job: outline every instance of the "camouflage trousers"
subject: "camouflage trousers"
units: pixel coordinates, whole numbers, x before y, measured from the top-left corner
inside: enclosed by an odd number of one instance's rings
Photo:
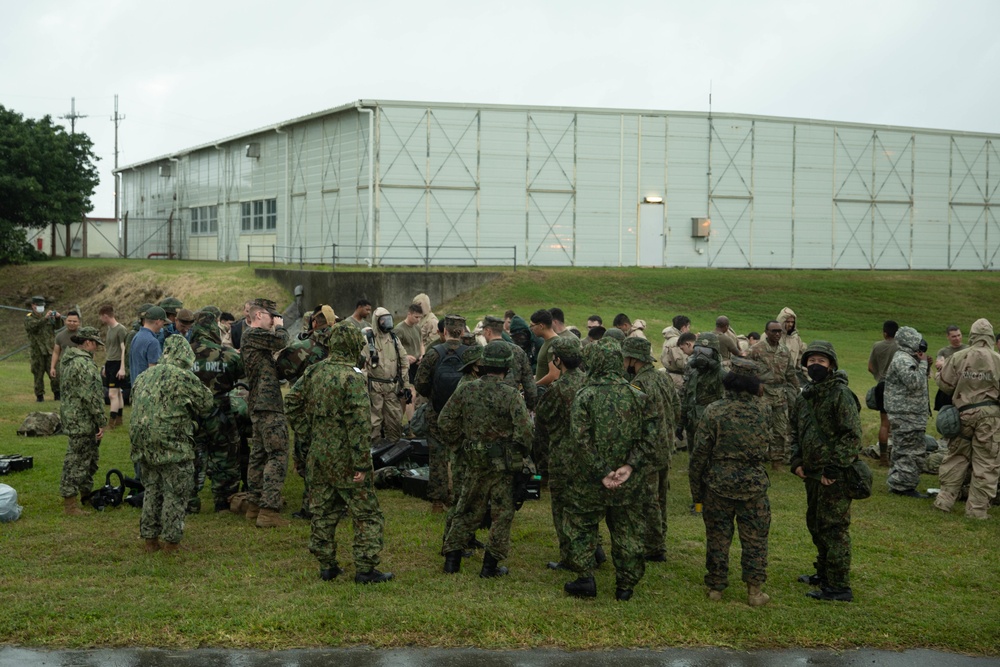
[[[207,418],[199,422],[199,427],[195,435],[195,483],[192,499],[196,498],[205,485],[206,476],[211,481],[213,498],[216,505],[228,505],[228,498],[238,491],[241,479],[238,459],[239,439],[235,418],[228,414],[222,413],[218,403],[215,411]]]
[[[293,462],[295,471],[303,479],[303,485],[302,508],[308,509],[310,500],[310,486],[306,466],[306,462],[310,446],[308,439],[302,438],[296,435],[294,439],[293,452]]]
[[[448,471],[449,461],[448,447],[441,441],[436,421],[437,414],[428,415],[429,432],[427,437],[429,452],[429,477],[427,491],[427,499],[433,502],[441,502],[450,505],[449,482],[449,475]]]
[[[453,501],[446,515],[444,536],[447,536],[453,521],[458,512],[458,506],[457,501],[461,496],[468,477],[468,461],[461,450],[448,447],[449,466],[451,479],[452,497]],[[442,556],[447,552],[442,547]]]
[[[734,533],[734,521],[738,528],[741,547],[742,580],[750,585],[761,586],[766,580],[768,549],[768,539],[771,516],[769,500],[766,492],[748,500],[736,500],[717,495],[708,490],[705,495],[702,515],[706,529],[706,568],[705,583],[711,589],[720,591],[728,587],[729,555]]]
[[[443,553],[464,549],[474,536],[489,508],[491,520],[486,550],[499,561],[508,558],[511,542],[510,533],[514,515],[513,498],[513,475],[509,472],[502,472],[471,466],[466,469],[463,484],[449,525],[443,539]]]
[[[565,512],[567,501],[565,493],[566,480],[562,476],[552,475],[547,482],[551,497],[551,508],[553,523],[559,546],[559,563],[569,563],[569,539],[565,530]]]
[[[168,542],[177,543],[183,538],[184,520],[194,480],[194,461],[184,462],[159,465],[142,464],[143,480],[145,488],[140,525],[140,536],[146,540],[159,537]]]
[[[893,444],[890,461],[890,468],[887,478],[887,483],[890,490],[905,491],[917,488],[927,455],[927,448],[924,429],[916,430],[908,429],[891,419]]]
[[[64,498],[72,497],[78,495],[89,496],[93,488],[93,478],[98,469],[99,451],[100,441],[96,440],[95,434],[81,436],[70,435],[64,461],[60,485],[60,495]]]
[[[383,437],[391,442],[396,442],[402,437],[402,427],[403,407],[398,397],[395,393],[396,384],[388,385],[383,385],[369,381],[369,385],[373,388],[369,390],[370,407],[371,437],[373,441]],[[393,391],[381,392],[381,386],[389,387]]]
[[[769,456],[771,461],[776,463],[789,464],[791,451],[791,434],[788,416],[788,404],[784,392],[779,396],[768,395],[766,392],[761,399],[771,408],[771,415],[769,425],[770,432],[769,437]]]
[[[970,410],[960,413],[962,428],[960,436],[950,441],[948,454],[942,462],[939,471],[941,489],[934,504],[940,509],[950,511],[959,496],[970,466],[972,471],[965,516],[972,518],[986,518],[988,509],[997,492],[998,482],[1000,478],[1000,408],[988,406]]]
[[[814,564],[816,572],[830,586],[836,588],[850,588],[851,542],[849,532],[851,499],[846,496],[844,484],[840,481],[825,487],[821,481],[810,477],[805,480],[807,496],[806,524],[817,550],[817,559]]]
[[[645,522],[644,556],[656,556],[665,555],[666,551],[668,470],[665,466],[659,470],[648,473],[646,477],[647,492],[642,507],[642,512]]]
[[[354,532],[353,555],[355,567],[358,572],[366,572],[379,565],[383,542],[384,518],[373,485],[372,474],[368,473],[365,480],[354,488],[343,488],[312,479],[309,510],[312,514],[310,529],[309,550],[318,560],[322,568],[338,567],[335,535],[338,524],[346,515],[350,514]]]
[[[598,545],[598,530],[601,519],[605,520],[610,532],[612,561],[616,571],[617,588],[633,589],[645,573],[644,542],[645,521],[641,513],[641,501],[629,504],[603,507],[595,509],[584,509],[574,503],[566,506],[563,515],[565,532],[569,541],[569,556],[567,565],[582,577],[593,577],[596,568],[595,551]]]
[[[251,446],[247,477],[249,501],[263,508],[280,511],[282,502],[282,491],[287,473],[288,451],[289,441],[286,421],[283,412],[251,412],[254,434]]]
[[[51,351],[45,356],[37,354],[33,349],[30,354],[30,366],[34,381],[34,392],[36,396],[43,396],[45,392],[45,378],[48,377],[53,394],[58,394],[60,390],[58,378],[53,378],[49,375],[51,356]]]

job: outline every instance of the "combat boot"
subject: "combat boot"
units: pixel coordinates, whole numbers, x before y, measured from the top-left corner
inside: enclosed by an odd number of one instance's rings
[[[40,394],[36,395],[36,402],[40,402],[38,403],[44,402],[44,395]]]
[[[161,545],[158,538],[146,538],[144,544],[144,549],[145,553],[152,553],[161,550]]]
[[[723,591],[709,588],[706,592],[708,599],[712,601],[723,601]]]
[[[853,594],[850,587],[842,588],[825,587],[820,590],[806,592],[806,596],[814,599],[828,601],[834,601],[853,602]]]
[[[750,607],[759,607],[766,604],[770,601],[770,597],[765,593],[762,592],[760,586],[749,584],[747,585],[748,595],[747,602]]]
[[[60,392],[54,392],[54,401],[58,401],[57,402],[61,400],[61,397]]]
[[[179,548],[179,544],[174,542],[166,541],[162,543],[162,553],[170,555],[176,554]]]
[[[290,521],[281,517],[279,513],[275,510],[266,508],[260,508],[256,523],[256,527],[261,528],[283,528],[291,525]]]
[[[214,513],[222,512],[230,510],[230,504],[228,500],[216,500],[214,503]]]
[[[602,546],[598,546],[595,551],[594,555],[596,564],[599,567],[608,560],[604,550]]]
[[[462,550],[453,550],[445,554],[445,559],[443,571],[449,574],[454,574],[460,572],[463,554]]]
[[[324,581],[331,581],[344,572],[344,570],[335,564],[334,566],[327,568],[321,568],[319,572],[320,579]]]
[[[256,522],[258,518],[261,511],[261,508],[257,505],[251,502],[247,502],[247,507],[245,511],[245,516],[247,520],[252,522]]]
[[[597,598],[597,593],[596,580],[592,577],[580,577],[575,580],[564,584],[564,591],[568,594],[575,597],[580,597]]]
[[[880,441],[879,446],[880,455],[879,458],[879,467],[887,468],[890,464],[889,460],[888,447],[888,443],[881,443]]]
[[[304,505],[301,509],[293,513],[292,516],[293,518],[305,520],[311,520],[312,514]]]
[[[488,551],[484,553],[482,568],[479,575],[482,578],[492,578],[506,576],[509,571],[507,567],[499,566],[497,559]]]
[[[384,573],[374,568],[373,568],[367,572],[357,572],[355,578],[355,583],[360,584],[382,583],[392,580],[394,576],[393,573],[389,572]]]
[[[74,496],[64,498],[64,514],[70,516],[85,516],[90,514],[90,512],[82,509],[78,497],[74,495]]]
[[[616,588],[615,597],[616,601],[628,601],[632,598],[633,594],[633,589],[620,588]]]

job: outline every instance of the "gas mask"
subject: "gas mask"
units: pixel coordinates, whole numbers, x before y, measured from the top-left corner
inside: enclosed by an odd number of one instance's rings
[[[386,333],[392,331],[393,327],[393,320],[391,315],[383,315],[378,318],[378,327],[381,332]]]

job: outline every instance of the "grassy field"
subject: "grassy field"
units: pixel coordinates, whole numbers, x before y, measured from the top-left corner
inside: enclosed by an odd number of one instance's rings
[[[875,496],[853,505],[854,604],[819,603],[806,598],[796,576],[811,570],[814,551],[804,524],[805,496],[801,482],[788,473],[773,476],[769,582],[770,606],[747,608],[738,570],[739,547],[734,545],[730,588],[723,603],[710,603],[703,594],[704,530],[699,518],[689,515],[685,455],[675,458],[670,478],[668,563],[650,565],[630,604],[613,601],[614,573],[607,565],[599,572],[597,601],[567,599],[560,588],[568,576],[543,567],[557,556],[547,497],[526,504],[514,521],[510,577],[494,581],[479,580],[480,551],[457,577],[441,574],[442,515],[430,515],[427,504],[391,491],[379,493],[387,521],[382,568],[396,572],[396,581],[380,587],[357,587],[347,577],[329,584],[317,579],[317,564],[306,548],[308,525],[298,520],[287,530],[261,532],[236,515],[205,513],[189,517],[181,553],[175,558],[141,554],[137,510],[126,507],[74,520],[62,516],[57,490],[66,438],[20,439],[13,433],[27,412],[35,409],[26,357],[19,354],[0,364],[0,452],[35,456],[35,469],[0,479],[16,488],[26,512],[19,522],[0,525],[0,643],[48,647],[137,646],[185,647],[436,646],[607,648],[717,645],[742,649],[790,647],[935,648],[970,654],[1000,654],[1000,625],[996,621],[996,592],[1000,587],[1000,541],[996,521],[974,522],[932,510],[926,502],[890,496],[877,469]],[[618,311],[646,319],[655,350],[660,344],[659,330],[679,311],[691,316],[697,329],[709,329],[717,314],[729,315],[737,331],[758,330],[785,305],[797,311],[804,337],[832,339],[859,395],[873,384],[864,367],[883,320],[890,317],[923,330],[933,349],[945,345],[944,326],[955,321],[966,331],[974,318],[998,317],[998,279],[990,274],[922,273],[598,270],[521,271],[436,309],[476,317],[510,307],[525,315],[539,307],[562,306],[570,323],[582,324],[595,311],[609,321]],[[0,295],[26,295],[43,275],[60,297],[90,303],[107,296],[114,280],[182,296],[194,303],[239,303],[248,291],[265,290],[279,300],[288,298],[277,285],[258,283],[244,266],[168,262],[61,262],[0,272]],[[127,434],[117,429],[102,443],[100,480],[110,467],[129,468]],[[341,561],[351,576],[350,528],[344,525],[339,537]],[[284,495],[295,508],[302,484],[291,472]],[[867,440],[872,441],[877,417],[864,410]],[[8,322],[2,344],[12,350],[15,331]],[[935,477],[925,477],[920,488],[938,485]],[[202,506],[212,506],[206,489]]]

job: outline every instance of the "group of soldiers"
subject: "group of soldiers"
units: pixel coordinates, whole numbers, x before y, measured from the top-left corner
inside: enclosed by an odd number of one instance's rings
[[[713,332],[692,333],[690,319],[679,314],[665,330],[659,369],[642,322],[620,313],[606,330],[599,316],[588,318],[587,334],[565,325],[560,308],[536,310],[527,320],[513,312],[485,317],[472,328],[458,314],[436,319],[426,294],[418,294],[398,325],[389,311],[360,298],[352,315],[341,319],[324,303],[304,315],[302,331],[290,335],[273,300],[248,300],[241,320],[220,327],[220,310],[210,305],[191,313],[175,298],[142,306],[132,332],[121,344],[121,368],[106,367],[103,375],[130,380],[132,457],[147,489],[139,531],[147,551],[175,551],[206,477],[211,480],[216,510],[237,511],[259,528],[280,528],[290,524],[281,514],[289,451],[306,485],[302,508],[293,516],[310,519],[309,548],[319,562],[321,579],[332,580],[343,572],[336,557],[335,528],[349,514],[353,524],[356,583],[382,583],[394,576],[379,570],[384,520],[375,491],[371,448],[380,441],[394,442],[422,422],[429,444],[428,498],[433,512],[446,513],[441,547],[445,573],[456,574],[473,547],[485,548],[480,577],[505,576],[515,504],[515,480],[527,473],[542,473],[548,482],[560,557],[547,566],[577,575],[563,587],[570,596],[596,597],[595,570],[606,558],[597,525],[603,518],[609,529],[618,600],[629,600],[648,563],[666,560],[666,480],[673,452],[687,447],[692,507],[706,522],[706,595],[719,601],[728,585],[728,556],[735,527],[739,529],[748,605],[764,605],[770,518],[768,473],[788,468],[807,485],[807,526],[817,549],[816,572],[800,577],[814,599],[851,601],[848,472],[861,450],[860,408],[830,342],[802,343],[794,311],[786,308],[757,335],[737,336],[721,315]],[[988,321],[973,324],[972,348],[956,352],[941,365],[938,382],[953,398],[963,426],[942,465],[942,491],[934,506],[950,511],[970,466],[975,474],[966,514],[984,514],[997,489],[996,462],[985,460],[1000,424],[1000,363]],[[52,374],[62,392],[63,429],[71,436],[61,490],[68,514],[82,513],[76,496],[86,500],[97,465],[97,445],[108,421],[100,404],[101,380],[91,355],[103,342],[94,327],[76,327]],[[886,373],[884,406],[894,436],[889,486],[909,485],[911,431],[925,431],[927,356],[919,350],[920,335],[904,326]],[[923,412],[912,392],[919,374],[924,376]],[[250,447],[242,476],[239,455],[241,434]],[[43,310],[28,315],[53,327],[57,318]],[[476,541],[476,529],[489,524],[487,544]]]

